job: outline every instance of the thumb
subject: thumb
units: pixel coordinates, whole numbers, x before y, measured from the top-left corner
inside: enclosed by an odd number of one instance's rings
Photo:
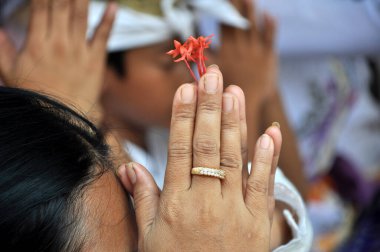
[[[121,182],[127,191],[132,194],[134,201],[137,222],[139,233],[143,238],[153,222],[157,212],[159,199],[160,195],[160,191],[153,178],[146,168],[141,165],[137,163],[132,162],[127,165],[124,165],[119,168],[118,173]]]
[[[6,30],[0,29],[0,56],[1,54],[0,61],[0,77],[7,79],[7,75],[10,73],[16,54],[16,49],[10,38],[5,31]]]

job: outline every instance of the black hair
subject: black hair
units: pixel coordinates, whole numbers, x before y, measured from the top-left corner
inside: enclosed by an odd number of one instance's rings
[[[115,51],[117,52],[112,52],[108,53],[107,60],[107,65],[113,70],[114,70],[118,77],[122,78],[126,76],[127,73],[125,67],[125,59],[127,52],[128,51]]]
[[[79,200],[86,187],[112,166],[109,160],[109,151],[102,135],[92,123],[71,109],[60,103],[37,93],[12,88],[0,87],[0,241],[1,251],[79,251],[84,244],[85,235],[81,226],[81,214]]]

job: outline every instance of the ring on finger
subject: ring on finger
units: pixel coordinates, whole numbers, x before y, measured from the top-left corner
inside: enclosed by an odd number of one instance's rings
[[[225,180],[225,171],[220,169],[205,167],[195,167],[191,169],[191,174],[196,175],[202,176],[206,176],[218,178],[223,180],[224,178]]]

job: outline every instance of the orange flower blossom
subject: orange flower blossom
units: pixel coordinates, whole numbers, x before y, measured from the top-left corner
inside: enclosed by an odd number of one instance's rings
[[[197,83],[197,79],[194,73],[191,68],[189,62],[194,62],[197,66],[199,76],[202,77],[206,73],[206,69],[205,60],[208,60],[204,55],[204,50],[210,46],[211,42],[212,35],[205,37],[201,36],[196,39],[191,35],[183,45],[178,41],[174,39],[174,45],[175,49],[169,51],[167,54],[172,56],[175,62],[184,61],[192,76]],[[174,59],[179,56],[181,56],[177,59]]]

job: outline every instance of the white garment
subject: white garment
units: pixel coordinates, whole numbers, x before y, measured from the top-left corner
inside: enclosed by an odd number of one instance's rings
[[[380,53],[380,0],[364,0],[360,1],[348,0],[289,0],[285,1],[277,0],[257,0],[258,8],[270,12],[277,20],[279,25],[277,45],[280,54],[287,55],[340,54],[367,54]]]
[[[267,11],[277,19],[279,25],[277,45],[280,55],[343,54],[380,54],[380,0],[364,0],[360,1],[348,0],[289,0],[285,1],[277,0],[256,0],[257,9]],[[248,28],[248,23],[232,6],[228,0],[185,0],[181,1],[169,0],[161,0],[162,17],[152,15],[135,11],[124,6],[120,6],[108,46],[109,51],[125,50],[157,43],[173,38],[173,34],[178,34],[184,39],[194,34],[196,17],[195,12],[207,17],[202,24],[202,35],[208,35],[212,33],[219,34],[215,30],[211,32],[204,26],[215,27],[215,22],[224,23],[241,28]],[[93,32],[99,22],[105,7],[105,2],[91,1],[89,20],[89,35]],[[25,0],[12,0],[5,3],[0,14],[3,18],[3,23],[16,11],[18,7],[25,3]]]
[[[277,19],[278,27],[278,31],[276,43],[277,49],[280,55],[285,56],[299,56],[322,55],[331,54],[335,55],[380,54],[380,0],[364,0],[360,1],[350,0],[268,0],[255,0],[259,16],[264,11],[269,13]],[[214,41],[219,42],[217,24],[219,22],[206,13],[202,14],[201,27],[201,34],[206,34],[215,33]],[[216,5],[214,9],[219,9]]]
[[[229,1],[225,0],[187,0],[183,1],[169,0],[161,0],[161,8],[163,16],[159,16],[136,11],[126,6],[120,5],[109,40],[108,49],[109,52],[123,50],[155,44],[170,39],[176,34],[180,35],[184,41],[190,36],[195,34],[195,17],[193,9],[200,11],[214,17],[221,22],[227,23],[234,26],[242,28],[248,28],[248,23],[233,7]],[[91,1],[90,5],[89,26],[89,34],[91,35],[99,23],[107,3],[99,1]]]
[[[275,180],[275,188],[274,192],[276,200],[284,202],[292,208],[296,213],[299,220],[297,224],[289,210],[284,210],[283,214],[292,231],[293,239],[288,243],[274,250],[276,252],[306,252],[310,251],[313,237],[313,232],[306,208],[302,198],[295,187],[291,183],[283,174],[280,169],[277,169]],[[134,144],[130,142],[125,143],[125,148],[133,160],[145,166],[150,171],[159,187],[163,188],[167,157],[168,131],[164,129],[151,129],[147,136],[147,144],[149,153]]]

